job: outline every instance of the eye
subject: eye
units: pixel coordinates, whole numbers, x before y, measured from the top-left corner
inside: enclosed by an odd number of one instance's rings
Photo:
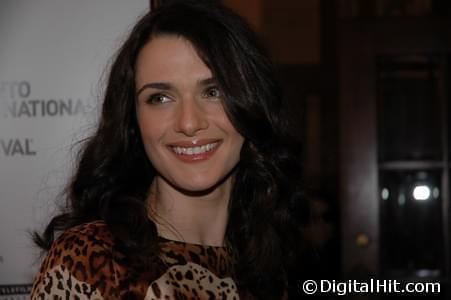
[[[152,104],[160,104],[165,103],[171,101],[171,99],[167,96],[163,94],[157,93],[159,94],[154,94],[149,96],[148,100],[145,102]]]
[[[213,87],[209,87],[205,90],[204,95],[207,98],[213,98],[220,99],[222,96],[222,94],[219,88],[215,86],[211,86]]]

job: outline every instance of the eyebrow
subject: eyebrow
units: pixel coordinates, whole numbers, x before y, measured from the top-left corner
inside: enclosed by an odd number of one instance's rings
[[[148,83],[144,85],[137,91],[136,96],[137,97],[139,96],[142,91],[148,88],[151,88],[163,90],[169,90],[173,89],[173,86],[171,84],[163,82],[156,82],[152,83]]]
[[[137,98],[141,93],[142,91],[148,88],[152,88],[162,90],[173,90],[174,88],[175,87],[171,84],[166,82],[151,82],[153,83],[148,83],[144,85],[137,91],[136,96]],[[217,83],[217,81],[215,77],[209,77],[209,78],[198,80],[198,84],[202,86],[204,86]]]
[[[209,77],[211,78],[202,79],[204,80],[200,80],[197,82],[201,85],[204,85],[217,84],[217,81],[215,77]]]

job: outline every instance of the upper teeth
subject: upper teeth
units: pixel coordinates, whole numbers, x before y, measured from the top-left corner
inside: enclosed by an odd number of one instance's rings
[[[180,147],[178,146],[172,147],[175,153],[180,154],[190,155],[194,155],[204,153],[211,150],[217,146],[218,145],[218,141],[214,143],[208,144],[200,146],[194,147]]]

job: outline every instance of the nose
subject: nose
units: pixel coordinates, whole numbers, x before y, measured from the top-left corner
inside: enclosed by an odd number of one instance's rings
[[[193,96],[188,98],[184,98],[180,103],[175,124],[175,131],[185,134],[187,136],[195,136],[198,131],[208,128],[209,124],[204,111],[201,108],[199,104]]]

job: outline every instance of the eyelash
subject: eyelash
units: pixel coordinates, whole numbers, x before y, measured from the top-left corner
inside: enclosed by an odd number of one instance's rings
[[[210,86],[212,87],[208,87],[203,94],[205,98],[206,97],[211,98],[216,98],[220,99],[222,98],[222,94],[220,90],[217,86]],[[215,91],[216,93],[216,95],[212,95],[208,94],[212,91]]]
[[[150,95],[147,101],[147,103],[154,104],[160,104],[165,103],[169,101],[170,101],[168,96],[167,96],[163,94],[158,93],[156,94]],[[168,100],[162,101],[161,98],[167,98]]]
[[[171,101],[170,97],[164,94],[158,93],[149,96],[147,101],[145,102],[152,104],[162,104]],[[219,101],[222,97],[222,94],[220,90],[217,86],[210,86],[212,87],[208,87],[203,93],[202,96],[208,98],[217,98]],[[213,91],[216,93],[213,95],[209,94]],[[164,98],[167,100],[162,100],[162,98]]]

